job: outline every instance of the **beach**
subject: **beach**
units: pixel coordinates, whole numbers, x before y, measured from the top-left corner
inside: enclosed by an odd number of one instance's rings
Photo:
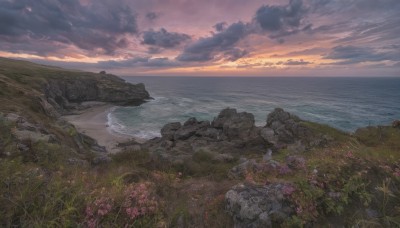
[[[114,106],[110,104],[105,104],[93,107],[84,110],[80,113],[76,115],[69,115],[62,117],[71,123],[76,127],[78,131],[89,136],[93,138],[97,141],[100,146],[105,146],[109,153],[116,153],[120,151],[120,150],[117,146],[118,143],[125,142],[132,139],[133,137],[126,135],[120,134],[112,131],[112,129],[108,126],[107,121],[108,121],[107,116],[110,111]]]

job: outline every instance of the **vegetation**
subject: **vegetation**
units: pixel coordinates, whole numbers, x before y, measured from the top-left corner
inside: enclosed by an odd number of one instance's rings
[[[239,183],[248,182],[259,184],[282,182],[290,183],[284,190],[295,210],[295,214],[285,222],[284,226],[292,227],[332,225],[350,227],[400,227],[400,129],[389,127],[369,127],[350,135],[320,124],[304,122],[305,125],[332,138],[334,142],[323,148],[318,147],[299,154],[304,160],[293,167],[288,164],[288,157],[294,155],[288,150],[281,150],[271,156],[277,162],[277,166],[268,170],[250,171],[240,180],[228,178],[228,171],[238,164],[239,156],[228,161],[218,161],[212,151],[201,151],[194,153],[192,157],[180,162],[169,162],[149,151],[125,151],[112,156],[112,162],[95,166],[91,165],[91,152],[79,150],[72,139],[78,135],[74,128],[63,128],[56,124],[56,120],[46,116],[35,101],[36,92],[31,87],[40,86],[41,75],[52,74],[57,70],[74,74],[84,74],[44,66],[40,69],[24,62],[16,71],[0,67],[0,165],[0,227],[208,227],[233,227],[233,220],[225,211],[225,193],[233,186]],[[31,142],[27,151],[21,153],[13,133],[17,126],[4,118],[5,113],[20,113],[32,122],[40,124],[53,134],[65,140],[59,143]],[[262,162],[262,155],[248,153],[242,156]],[[11,64],[6,60],[0,59],[0,64]],[[72,158],[81,162],[71,162]]]

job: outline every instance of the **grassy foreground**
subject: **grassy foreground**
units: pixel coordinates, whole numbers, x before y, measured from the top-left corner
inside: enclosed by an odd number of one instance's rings
[[[44,145],[35,145],[33,153],[37,156],[27,155],[10,158],[1,158],[0,163],[0,222],[1,226],[43,227],[50,226],[74,227],[79,226],[98,227],[232,227],[232,219],[224,212],[224,194],[234,185],[240,182],[258,183],[289,182],[293,184],[294,191],[290,199],[296,206],[296,215],[289,219],[285,226],[301,227],[308,224],[321,225],[367,227],[400,226],[400,183],[399,142],[400,134],[399,129],[385,128],[379,129],[386,135],[379,144],[368,146],[362,142],[372,140],[378,128],[371,129],[356,137],[351,136],[331,147],[315,149],[304,154],[307,163],[294,170],[285,170],[285,166],[269,172],[249,172],[243,180],[230,180],[226,174],[235,164],[218,163],[210,160],[205,152],[199,152],[190,164],[180,165],[166,164],[149,155],[147,151],[128,151],[115,155],[112,163],[95,167],[87,166],[72,166],[63,162],[63,148]],[[275,160],[285,163],[286,150],[275,155]],[[7,128],[2,121],[2,132]],[[253,155],[257,160],[262,158]]]

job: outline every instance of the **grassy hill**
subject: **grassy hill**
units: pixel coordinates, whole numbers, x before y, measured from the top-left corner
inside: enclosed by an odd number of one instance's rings
[[[27,62],[0,58],[0,226],[5,227],[233,227],[236,222],[249,223],[261,218],[250,218],[238,221],[239,215],[232,212],[232,208],[228,209],[226,194],[236,186],[244,186],[247,190],[258,189],[269,189],[275,186],[284,186],[282,193],[278,193],[290,211],[281,223],[271,225],[287,227],[315,226],[320,227],[336,226],[355,227],[400,227],[400,129],[389,126],[370,127],[361,129],[354,134],[345,133],[324,125],[302,121],[300,125],[331,140],[327,145],[309,147],[301,153],[286,146],[275,151],[270,159],[265,159],[265,154],[257,151],[236,154],[229,160],[217,159],[218,151],[188,151],[190,157],[186,160],[167,161],[157,150],[138,149],[133,147],[113,156],[111,161],[97,164],[91,163],[99,153],[93,150],[94,142],[76,131],[74,127],[49,114],[44,104],[48,102],[51,107],[59,105],[49,103],[53,96],[47,96],[44,87],[54,81],[78,81],[93,80],[107,84],[116,89],[126,86],[122,81],[113,76],[69,70],[39,65]],[[18,134],[34,132],[37,138],[23,141]],[[271,221],[281,221],[278,214],[270,214]],[[231,177],[232,170],[241,170],[241,176]],[[62,109],[54,108],[56,113],[69,110],[67,106]],[[68,99],[68,93],[62,94],[71,104],[78,101]]]

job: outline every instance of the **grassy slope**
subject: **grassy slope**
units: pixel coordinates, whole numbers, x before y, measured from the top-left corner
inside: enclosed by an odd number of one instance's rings
[[[318,226],[335,225],[376,227],[385,226],[400,226],[400,130],[389,127],[369,128],[352,136],[323,125],[312,123],[303,123],[316,131],[329,135],[336,140],[325,148],[315,148],[300,155],[306,159],[305,167],[283,173],[278,170],[259,173],[248,173],[244,180],[232,180],[227,177],[227,171],[237,163],[220,163],[212,161],[209,154],[202,152],[197,153],[191,162],[179,165],[168,164],[155,157],[151,157],[147,151],[127,151],[114,156],[112,163],[95,167],[85,166],[72,166],[64,162],[63,145],[51,145],[43,143],[34,146],[33,157],[21,156],[10,158],[0,157],[0,226],[27,226],[32,227],[61,226],[88,226],[99,224],[105,227],[172,227],[176,226],[191,227],[232,227],[232,219],[224,212],[224,194],[235,184],[245,182],[264,184],[277,181],[292,182],[296,189],[290,199],[296,208],[297,213],[284,225],[298,227],[308,223]],[[0,67],[0,103],[0,112],[15,112],[24,113],[34,120],[42,122],[51,128],[54,124],[38,110],[31,106],[31,95],[37,93],[30,88],[38,87],[43,75],[59,72],[63,76],[88,74],[44,66],[40,67],[24,62],[11,62],[16,65],[7,69]],[[10,136],[13,126],[6,122],[0,114],[0,149],[10,149],[13,145]],[[289,152],[284,150],[272,156],[283,165]],[[0,59],[0,64],[11,64],[5,59]],[[252,154],[252,158],[262,160],[261,156]],[[377,216],[368,216],[368,211]]]

